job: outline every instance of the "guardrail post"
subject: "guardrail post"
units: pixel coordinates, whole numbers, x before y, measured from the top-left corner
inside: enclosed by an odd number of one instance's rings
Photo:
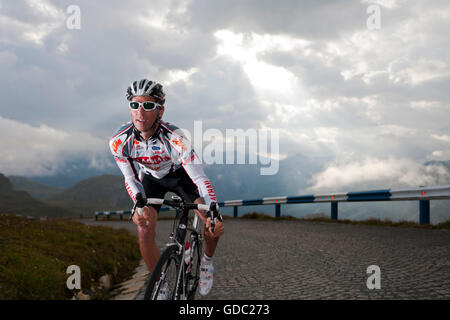
[[[280,216],[280,206],[282,206],[278,203],[276,203],[275,206],[275,214],[276,218],[279,218]]]
[[[233,217],[236,218],[238,217],[238,206],[234,206],[233,209]]]
[[[95,220],[98,221],[98,216],[99,215],[95,214]]]
[[[338,202],[331,202],[331,220],[338,220]]]
[[[420,214],[419,220],[420,224],[430,224],[430,200],[419,200]]]
[[[122,222],[123,218],[123,215],[121,213],[120,215],[120,219]]]

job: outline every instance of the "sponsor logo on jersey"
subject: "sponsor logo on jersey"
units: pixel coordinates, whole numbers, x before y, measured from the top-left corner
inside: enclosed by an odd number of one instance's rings
[[[112,148],[115,154],[116,153],[117,153],[118,148],[122,143],[122,142],[120,138],[116,140],[112,143]]]
[[[138,143],[140,142],[134,139],[133,142],[135,146],[135,149],[138,150],[142,149],[142,147],[140,143]]]
[[[133,193],[133,192],[130,185],[127,183],[125,183],[126,189],[128,192],[133,201],[136,201],[135,196]]]
[[[160,150],[162,149],[158,146],[152,146],[152,150]]]
[[[173,143],[182,148],[183,151],[186,151],[186,148],[184,144],[181,140],[177,139],[175,139],[174,138]]]
[[[116,162],[125,163],[128,161],[125,159],[114,156],[114,158]]]
[[[216,196],[211,184],[207,179],[205,182],[204,180],[204,184],[208,193],[208,194],[210,197],[212,201],[217,201],[216,198]]]
[[[144,165],[157,165],[164,161],[169,161],[171,158],[166,155],[165,156],[155,155],[154,156],[148,157],[136,157],[135,160],[140,163]]]

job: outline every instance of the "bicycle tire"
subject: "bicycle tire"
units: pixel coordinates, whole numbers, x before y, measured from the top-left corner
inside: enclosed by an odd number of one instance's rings
[[[192,261],[191,262],[191,270],[188,275],[187,284],[187,300],[194,300],[199,282],[200,276],[200,270],[202,247],[202,241],[199,240],[199,236],[197,234],[196,239],[193,243],[193,248],[194,248]]]
[[[178,247],[174,246],[170,246],[165,249],[163,253],[160,257],[151,275],[147,285],[144,297],[144,300],[156,300],[156,299],[161,288],[160,281],[160,277],[166,277],[162,280],[169,281],[170,279],[170,283],[168,283],[169,291],[169,300],[173,300],[175,296],[175,289],[177,284],[177,280],[178,271],[180,267],[180,257],[177,253]],[[176,268],[172,270],[174,266]]]

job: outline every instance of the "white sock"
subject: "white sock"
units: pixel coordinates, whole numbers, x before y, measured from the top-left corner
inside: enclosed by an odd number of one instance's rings
[[[212,264],[212,257],[210,257],[204,253],[202,260],[203,263],[206,264]]]

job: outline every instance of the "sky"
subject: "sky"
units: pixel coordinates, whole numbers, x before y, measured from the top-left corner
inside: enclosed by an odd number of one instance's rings
[[[203,129],[219,130],[224,136],[227,129],[278,130],[280,153],[270,156],[281,163],[289,163],[292,175],[279,176],[293,186],[291,194],[318,193],[364,189],[450,184],[450,170],[438,161],[450,161],[450,2],[446,0],[426,1],[404,0],[256,1],[198,1],[160,0],[100,1],[0,0],[0,150],[0,172],[7,175],[50,176],[58,173],[68,161],[84,158],[92,168],[114,167],[108,148],[108,140],[120,125],[130,120],[125,93],[127,86],[134,80],[148,78],[162,83],[166,93],[166,110],[163,119],[192,132],[196,121],[202,121]],[[224,137],[216,143],[228,143]],[[69,10],[74,4],[79,11]]]

